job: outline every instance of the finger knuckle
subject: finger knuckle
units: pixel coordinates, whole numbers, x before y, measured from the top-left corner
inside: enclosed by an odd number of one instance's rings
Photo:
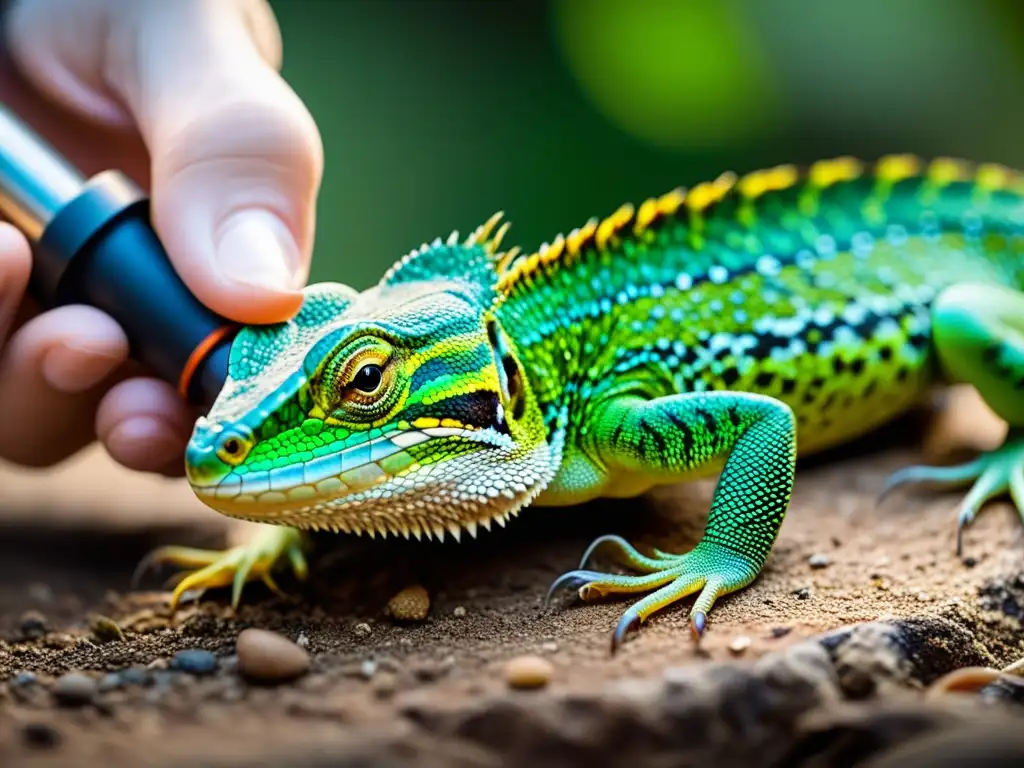
[[[160,159],[164,173],[179,174],[194,166],[212,163],[231,165],[245,169],[256,168],[258,173],[271,166],[276,174],[283,174],[297,182],[312,186],[319,181],[323,165],[323,152],[321,138],[309,113],[292,93],[263,89],[258,91],[225,98],[204,100],[205,107],[202,111],[171,127],[169,134],[162,143],[165,148]]]

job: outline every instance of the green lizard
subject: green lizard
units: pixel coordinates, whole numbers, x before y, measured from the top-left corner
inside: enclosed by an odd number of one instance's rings
[[[233,584],[233,602],[251,578],[273,585],[272,570],[282,563],[304,578],[307,531],[445,538],[503,525],[527,505],[558,507],[599,497],[630,498],[653,487],[720,473],[702,540],[690,552],[643,554],[617,535],[598,538],[579,566],[552,585],[577,587],[583,599],[619,593],[646,594],[626,610],[613,635],[613,646],[654,612],[696,593],[689,623],[699,637],[715,600],[752,583],[768,558],[791,498],[796,458],[872,431],[912,406],[933,384],[970,383],[1011,427],[1004,445],[960,467],[910,467],[891,477],[884,490],[920,480],[970,488],[959,513],[959,531],[988,499],[1006,492],[1024,510],[1024,175],[997,165],[893,155],[869,166],[850,158],[821,161],[804,170],[787,165],[676,190],[581,227],[530,254],[500,247],[508,228],[498,214],[461,242],[457,234],[410,252],[365,293],[335,283],[311,286],[299,315],[285,324],[244,329],[233,344],[228,382],[207,417],[199,419],[187,450],[187,476],[200,499],[224,515],[268,524],[248,544],[223,552],[166,547],[149,559],[183,567],[172,605],[187,591]],[[638,576],[583,570],[598,544],[611,545]]]

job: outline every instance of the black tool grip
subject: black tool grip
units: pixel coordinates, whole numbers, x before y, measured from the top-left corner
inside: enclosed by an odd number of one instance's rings
[[[131,356],[148,367],[158,377],[177,386],[181,395],[192,403],[208,409],[224,384],[231,339],[237,326],[209,309],[196,298],[177,274],[150,223],[148,198],[126,177],[118,171],[106,171],[86,181],[78,195],[65,204],[47,224],[35,246],[31,289],[39,300],[48,305],[87,304],[108,313],[127,333]]]

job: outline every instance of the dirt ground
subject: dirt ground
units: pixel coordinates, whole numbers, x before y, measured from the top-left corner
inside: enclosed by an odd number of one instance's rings
[[[0,765],[416,765],[603,764],[850,765],[924,730],[948,731],[949,724],[1012,722],[1014,708],[996,704],[981,717],[976,695],[933,701],[920,692],[934,677],[964,665],[1004,666],[1024,655],[1020,629],[1024,527],[1008,503],[991,504],[968,531],[962,560],[953,551],[957,495],[898,494],[876,505],[878,491],[889,472],[910,462],[998,444],[1003,429],[968,392],[941,413],[914,416],[854,447],[801,465],[794,501],[769,564],[756,584],[717,603],[700,648],[687,633],[686,609],[671,608],[649,620],[613,657],[609,637],[627,602],[583,604],[564,594],[547,611],[540,604],[550,581],[575,563],[596,535],[616,532],[640,545],[679,550],[697,542],[714,483],[666,489],[642,501],[596,503],[572,510],[527,510],[512,525],[460,544],[366,542],[319,548],[307,585],[281,580],[287,600],[253,585],[236,613],[222,590],[168,618],[161,579],[150,577],[140,593],[129,590],[132,571],[147,550],[160,543],[219,544],[245,535],[196,502],[183,482],[131,476],[94,452],[47,473],[4,468],[0,483]],[[276,630],[308,646],[313,670],[296,682],[274,687],[245,684],[233,669],[235,637],[247,626]],[[150,667],[145,684],[103,691],[85,706],[57,706],[49,686],[67,670],[99,676],[134,666]],[[507,660],[524,653],[546,657],[555,671],[543,690],[510,691],[502,673]],[[432,598],[425,621],[399,624],[384,613],[389,597],[409,584],[423,584]],[[203,677],[164,669],[175,652],[194,647],[220,655],[221,670]],[[90,630],[90,616],[98,613],[118,621],[125,638],[104,642]],[[851,634],[849,625],[872,623]]]

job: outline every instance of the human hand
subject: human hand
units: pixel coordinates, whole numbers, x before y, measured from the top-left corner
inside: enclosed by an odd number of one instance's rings
[[[310,113],[280,76],[281,42],[276,20],[265,0],[15,0],[10,4],[4,30],[10,55],[25,77],[44,94],[84,119],[140,134],[149,152],[153,223],[178,273],[198,298],[218,313],[243,324],[284,321],[298,310],[309,271],[317,194],[322,173],[322,145]],[[48,466],[67,458],[98,438],[117,462],[140,471],[181,474],[183,450],[196,416],[169,384],[152,378],[128,361],[126,335],[110,316],[88,306],[68,306],[40,313],[24,295],[32,261],[26,240],[13,226],[0,226],[0,458],[25,465]]]

